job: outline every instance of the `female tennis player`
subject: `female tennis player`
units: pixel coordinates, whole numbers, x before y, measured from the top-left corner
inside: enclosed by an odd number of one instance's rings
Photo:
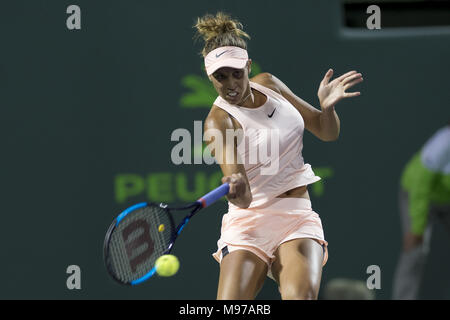
[[[318,94],[321,110],[315,108],[294,94],[281,80],[268,73],[261,73],[249,80],[252,60],[248,58],[246,39],[251,37],[242,30],[242,24],[221,11],[214,15],[208,14],[196,20],[197,37],[203,37],[205,44],[201,53],[204,58],[206,72],[218,95],[205,121],[205,131],[214,130],[221,132],[224,138],[231,129],[243,132],[242,138],[223,141],[223,149],[213,151],[224,175],[222,181],[230,183],[230,192],[227,197],[229,209],[222,219],[221,236],[218,242],[218,250],[212,255],[220,264],[220,272],[217,299],[254,299],[263,285],[266,275],[277,281],[282,299],[317,299],[323,267],[327,260],[327,248],[320,217],[312,209],[307,186],[319,180],[309,164],[305,164],[302,155],[304,128],[323,141],[334,141],[339,137],[340,123],[334,107],[341,99],[358,96],[360,92],[347,93],[348,89],[363,80],[362,75],[353,70],[331,81],[333,70],[328,70],[320,84]],[[271,154],[268,161],[260,160],[250,163],[247,158],[255,149],[265,147],[278,143],[276,158]],[[277,170],[270,174],[263,174],[261,170],[273,162],[277,162]],[[277,141],[269,141],[271,136],[260,134],[265,129],[277,132]]]

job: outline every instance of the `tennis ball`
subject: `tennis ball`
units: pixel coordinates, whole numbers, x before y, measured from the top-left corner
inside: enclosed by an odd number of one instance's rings
[[[179,268],[179,261],[177,257],[173,255],[167,254],[158,258],[155,263],[156,268],[156,272],[161,276],[166,277],[174,276],[172,275],[176,274]]]
[[[165,228],[164,224],[160,224],[158,228],[159,233],[160,232],[162,232],[166,229]]]

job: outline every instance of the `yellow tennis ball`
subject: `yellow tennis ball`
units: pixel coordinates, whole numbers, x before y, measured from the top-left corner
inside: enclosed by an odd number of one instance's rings
[[[166,277],[174,276],[172,275],[176,274],[179,268],[179,261],[177,257],[173,255],[168,254],[162,256],[157,259],[155,263],[156,268],[156,272],[161,276]]]
[[[159,233],[160,232],[162,232],[166,229],[165,228],[164,224],[160,224],[158,228]]]

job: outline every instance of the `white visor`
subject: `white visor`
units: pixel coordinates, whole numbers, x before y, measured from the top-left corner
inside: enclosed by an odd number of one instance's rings
[[[238,69],[242,69],[246,66],[248,59],[248,54],[246,50],[238,47],[232,46],[223,46],[225,47],[220,47],[210,52],[205,58],[205,66],[208,77],[210,75],[220,68],[225,67],[229,67]]]

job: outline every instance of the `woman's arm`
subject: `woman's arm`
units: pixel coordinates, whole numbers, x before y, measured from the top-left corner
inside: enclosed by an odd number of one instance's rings
[[[357,96],[361,92],[351,93],[346,93],[345,90],[362,81],[361,74],[352,71],[341,76],[330,82],[329,81],[333,73],[331,69],[326,74],[320,85],[318,93],[321,109],[319,110],[297,96],[279,79],[269,73],[263,73],[255,77],[262,84],[281,94],[286,99],[299,111],[303,118],[305,123],[305,128],[322,141],[333,141],[338,138],[340,130],[340,121],[334,107],[342,98]]]
[[[319,118],[321,131],[321,140],[326,141],[334,141],[338,139],[340,131],[340,121],[333,105],[332,107],[326,110],[322,110]]]
[[[212,149],[212,154],[220,165],[223,174],[222,183],[228,182],[230,185],[230,190],[227,199],[235,205],[241,208],[248,208],[252,201],[252,197],[250,187],[243,164],[238,161],[237,144],[235,139],[232,141],[227,141],[226,136],[226,130],[236,130],[234,125],[228,113],[217,107],[213,106],[205,121],[204,128],[205,133],[210,130],[210,136],[214,137],[214,139],[222,139],[222,143],[215,143],[216,147],[221,145],[223,147],[219,150]],[[209,140],[208,146],[213,142],[213,138]]]

